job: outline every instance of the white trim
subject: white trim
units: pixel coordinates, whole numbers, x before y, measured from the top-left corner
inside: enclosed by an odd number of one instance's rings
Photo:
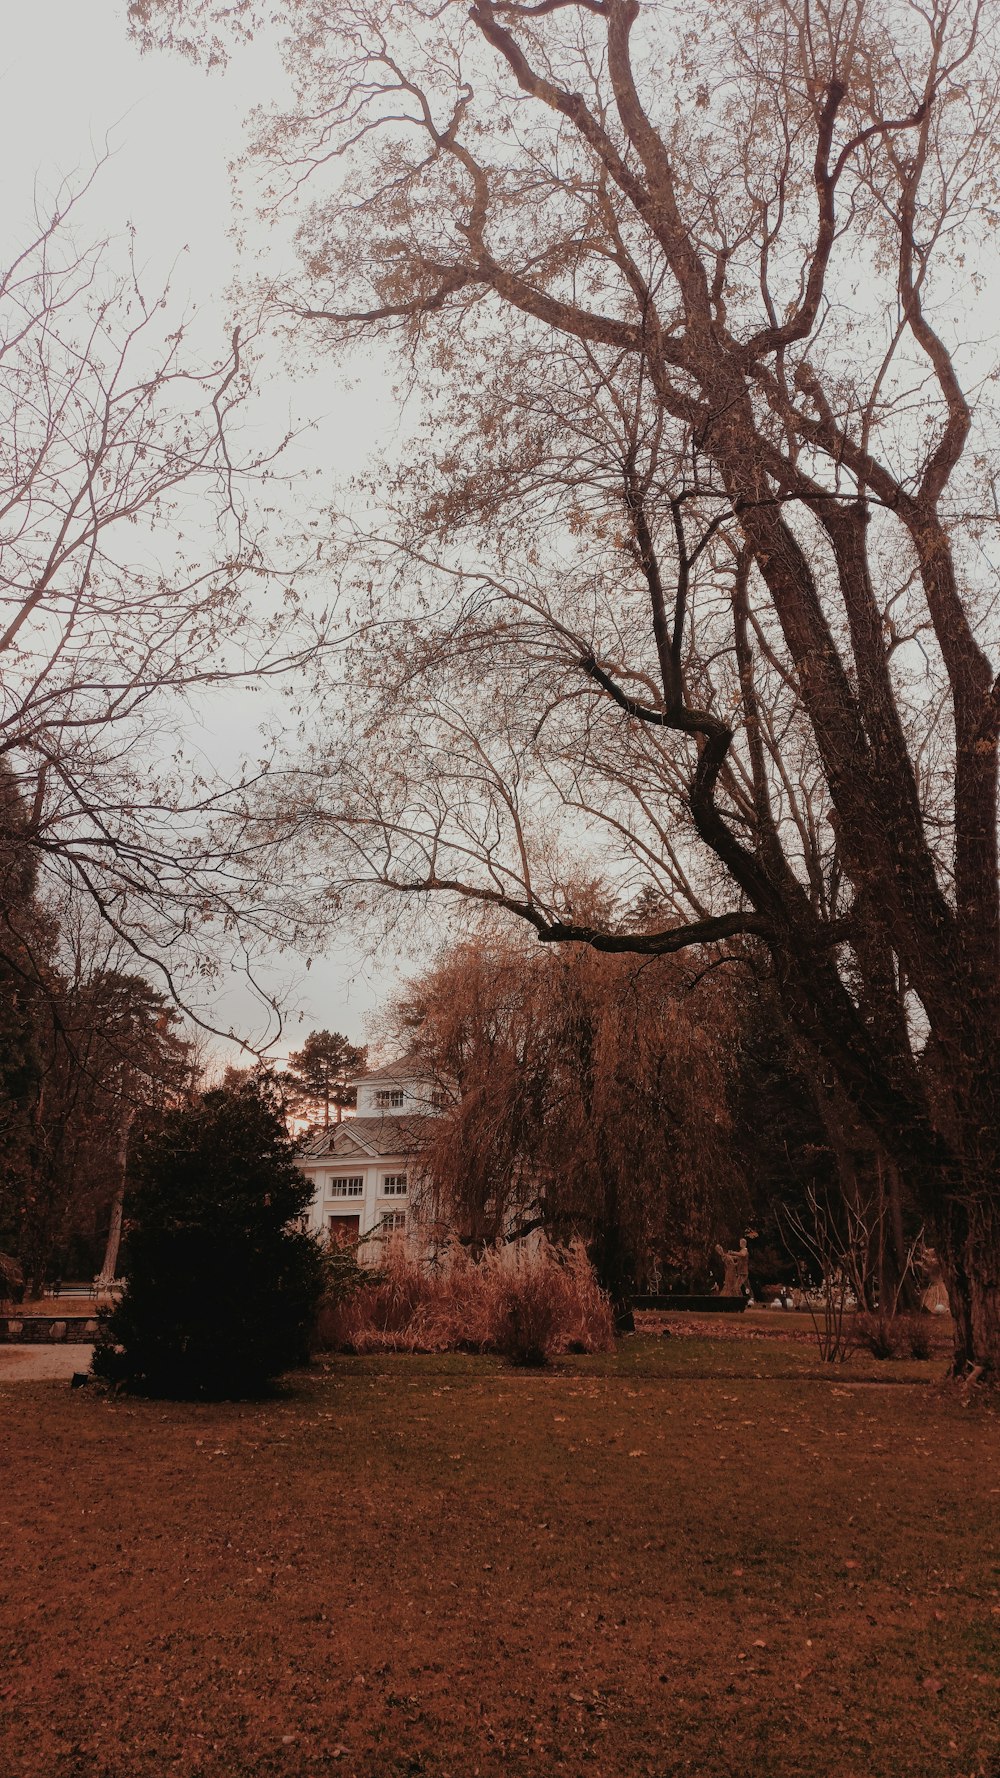
[[[366,1156],[373,1159],[379,1159],[377,1149],[369,1144],[358,1132],[351,1130],[350,1140],[357,1145],[360,1151]],[[329,1150],[327,1160],[346,1160],[350,1157],[336,1155],[334,1150]]]
[[[331,1174],[326,1181],[325,1198],[331,1201],[343,1200],[362,1201],[366,1194],[366,1174],[362,1173]],[[345,1189],[348,1185],[357,1188],[349,1191]]]
[[[409,1182],[407,1170],[402,1169],[393,1169],[383,1173],[378,1182],[378,1194],[380,1198],[403,1199],[408,1199],[408,1186]]]
[[[407,1093],[404,1086],[387,1086],[373,1088],[372,1101],[376,1111],[402,1111],[406,1103]]]

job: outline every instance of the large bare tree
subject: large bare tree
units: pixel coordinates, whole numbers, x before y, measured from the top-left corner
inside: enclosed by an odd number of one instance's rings
[[[438,6],[315,0],[286,12],[296,106],[260,126],[273,202],[299,205],[302,272],[278,298],[291,330],[310,343],[394,339],[407,385],[423,392],[407,464],[385,472],[342,560],[360,595],[383,599],[380,652],[358,662],[349,743],[315,755],[311,810],[330,838],[339,881],[489,900],[532,922],[542,939],[663,953],[737,939],[768,947],[786,1011],[908,1181],[941,1246],[956,1315],[958,1364],[1000,1365],[1000,905],[997,860],[996,432],[989,401],[993,358],[964,317],[991,267],[998,198],[996,20],[977,0],[723,0],[709,8],[641,5],[638,0],[486,0]],[[564,858],[585,833],[672,898],[660,930],[575,918]],[[218,46],[226,8],[140,0],[132,14],[147,36]]]

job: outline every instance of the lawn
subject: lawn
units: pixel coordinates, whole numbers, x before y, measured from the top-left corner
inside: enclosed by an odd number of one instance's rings
[[[861,1363],[825,1372],[798,1343],[633,1339],[613,1358],[567,1360],[541,1375],[474,1358],[339,1359],[294,1379],[282,1398],[263,1404],[181,1405],[115,1399],[58,1383],[1,1387],[0,1778],[318,1778],[318,1774],[499,1778],[499,1773],[718,1778],[762,1772],[779,1778],[1000,1777],[1000,1477],[997,1412],[940,1381],[942,1365]]]

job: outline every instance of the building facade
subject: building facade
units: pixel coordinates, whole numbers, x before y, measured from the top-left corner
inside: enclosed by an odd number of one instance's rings
[[[419,1056],[411,1054],[349,1082],[357,1091],[357,1113],[304,1141],[296,1162],[313,1186],[313,1196],[307,1215],[307,1228],[340,1246],[358,1246],[359,1258],[377,1262],[386,1242],[413,1234],[414,1192],[422,1134],[429,1118],[439,1113],[443,1101]]]

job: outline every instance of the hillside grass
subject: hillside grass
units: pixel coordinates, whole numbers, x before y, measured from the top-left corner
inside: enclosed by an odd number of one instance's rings
[[[997,1778],[1000,1773],[1000,1422],[990,1399],[967,1399],[943,1380],[943,1362],[822,1367],[804,1343],[635,1337],[612,1355],[563,1359],[541,1375],[462,1355],[334,1359],[297,1377],[269,1403],[184,1405],[128,1400],[56,1384],[1,1386],[0,1770],[9,1778],[305,1778],[334,1773],[367,1778],[540,1778],[726,1777],[758,1771],[786,1778]]]

